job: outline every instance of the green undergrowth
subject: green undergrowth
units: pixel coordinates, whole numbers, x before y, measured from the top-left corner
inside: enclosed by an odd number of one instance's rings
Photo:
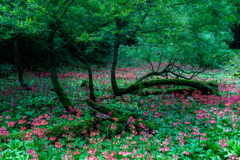
[[[66,112],[52,88],[51,82],[47,75],[42,78],[36,78],[31,72],[25,72],[25,78],[27,83],[32,87],[32,91],[25,91],[16,83],[17,77],[16,73],[12,75],[7,79],[0,80],[2,99],[1,97],[0,121],[1,125],[0,129],[0,154],[2,159],[30,159],[37,155],[39,160],[52,159],[57,160],[61,160],[66,157],[78,160],[96,156],[99,159],[105,159],[109,156],[115,159],[148,159],[181,159],[225,159],[235,156],[239,156],[239,120],[238,89],[239,80],[232,77],[228,77],[222,72],[216,72],[216,76],[199,75],[205,83],[214,87],[219,93],[219,95],[212,95],[188,94],[183,91],[189,92],[196,90],[190,87],[177,85],[158,85],[145,90],[152,94],[144,95],[143,92],[144,88],[140,88],[139,92],[118,96],[114,98],[111,89],[109,66],[105,68],[94,69],[94,81],[95,93],[98,101],[95,105],[107,116],[101,115],[95,109],[95,115],[93,116],[87,102],[89,91],[87,86],[81,86],[82,82],[88,80],[86,72],[82,72],[76,68],[71,68],[72,72],[66,70],[58,72],[59,80],[73,104],[72,109],[75,110],[74,114]],[[117,71],[119,87],[126,88],[135,82],[134,74],[137,74],[133,68],[126,68]],[[167,93],[177,89],[184,92],[174,95]],[[162,93],[153,94],[158,91]]]

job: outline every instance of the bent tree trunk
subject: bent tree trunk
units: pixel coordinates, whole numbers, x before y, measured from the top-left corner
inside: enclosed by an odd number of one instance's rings
[[[113,91],[115,96],[119,95],[119,93],[120,95],[119,90],[116,79],[115,72],[117,64],[117,60],[119,47],[120,45],[119,40],[121,37],[121,35],[119,35],[118,31],[120,31],[122,25],[120,24],[120,20],[118,19],[116,20],[117,32],[115,33],[115,37],[114,48],[113,59],[111,67],[111,82]],[[124,23],[123,21],[122,23]]]
[[[64,107],[67,111],[70,111],[69,106],[73,106],[73,105],[69,98],[68,97],[67,93],[66,93],[58,79],[57,73],[56,72],[56,68],[54,67],[52,67],[50,71],[52,84],[55,91],[58,96],[59,99]]]
[[[140,91],[141,89],[153,86],[160,85],[175,85],[186,86],[194,88],[197,90],[198,90],[205,94],[214,94],[218,96],[219,96],[218,85],[216,82],[203,82],[191,80],[175,79],[160,79],[156,80],[149,80],[141,82],[137,82],[125,88],[119,88],[119,95],[124,94],[131,93],[136,91]],[[176,89],[176,91],[181,91],[178,89]],[[174,89],[170,90],[174,92]]]
[[[18,45],[19,36],[17,34],[14,39],[14,51],[15,63],[18,73],[18,78],[20,85],[21,85],[27,90],[31,90],[31,89],[23,80],[23,70],[20,64],[19,58]]]
[[[55,29],[55,24],[52,22],[50,22],[50,27],[52,30],[53,31],[49,33],[48,42],[49,55],[51,64],[51,68],[50,71],[52,84],[55,91],[64,108],[68,111],[70,111],[69,106],[73,106],[72,102],[71,102],[61,84],[58,79],[57,73],[55,65],[55,55],[53,50],[54,44],[54,34],[53,30]]]

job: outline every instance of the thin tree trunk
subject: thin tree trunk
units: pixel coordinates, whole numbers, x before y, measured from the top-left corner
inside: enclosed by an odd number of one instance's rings
[[[19,61],[18,45],[18,37],[17,35],[14,39],[14,50],[15,60],[15,64],[17,68],[18,72],[18,79],[21,85],[23,82],[23,71]]]
[[[89,64],[89,63],[84,64],[87,66],[88,73],[89,77],[89,82],[90,96],[90,100],[95,101],[95,97],[94,93],[93,84],[92,72],[91,67]]]
[[[238,49],[238,45],[239,33],[239,26],[237,24],[236,30],[237,28],[236,41],[236,49]]]
[[[116,96],[120,93],[117,92],[119,92],[117,83],[115,73],[116,68],[117,64],[118,53],[120,44],[119,43],[120,36],[118,32],[120,29],[120,23],[119,25],[120,21],[119,23],[120,20],[118,19],[116,20],[117,32],[115,34],[114,51],[113,54],[113,59],[111,67],[111,82],[113,91],[115,96]]]
[[[17,68],[18,74],[18,80],[20,84],[21,85],[27,90],[31,90],[31,89],[23,80],[23,70],[20,63],[19,59],[18,44],[19,37],[17,34],[14,38],[14,50],[15,64]]]
[[[87,68],[88,72],[89,80],[90,98],[90,100],[95,101],[96,101],[96,99],[94,93],[94,86],[93,82],[92,73],[91,64],[90,66],[89,62],[84,56],[78,55],[74,53],[72,53],[75,57],[79,58],[82,63],[84,63]],[[61,27],[60,26],[60,31],[63,36],[66,40],[69,39],[70,39]],[[81,54],[80,50],[78,48],[75,44],[71,43],[69,43],[74,49],[74,50],[80,54]]]
[[[114,50],[113,55],[113,59],[111,69],[111,82],[113,91],[115,96],[118,96],[122,94],[120,89],[119,88],[117,84],[115,73],[116,68],[117,64],[118,54],[120,44],[119,41],[123,34],[119,34],[118,32],[123,29],[125,24],[127,24],[127,22],[125,21],[123,21],[118,18],[116,18],[116,25],[117,29],[115,35]],[[140,28],[140,26],[139,25],[131,35],[130,37],[133,37]],[[143,23],[146,18],[148,14],[149,13],[146,13],[143,18],[141,24]]]

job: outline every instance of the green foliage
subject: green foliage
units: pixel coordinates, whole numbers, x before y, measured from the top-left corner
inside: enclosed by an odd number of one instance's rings
[[[113,35],[116,31],[114,24],[115,18],[118,17],[123,21],[127,22],[122,26],[120,44],[125,45],[152,45],[156,47],[146,47],[137,53],[131,52],[122,54],[134,57],[141,57],[142,59],[159,60],[161,55],[165,60],[169,61],[171,57],[178,55],[178,62],[183,63],[188,63],[194,65],[200,65],[214,68],[219,67],[223,60],[223,54],[231,57],[224,40],[229,42],[233,41],[231,32],[229,28],[236,19],[237,15],[234,5],[227,1],[222,1],[216,4],[213,0],[201,3],[197,2],[183,3],[179,6],[170,8],[164,3],[160,1],[155,3],[151,6],[140,1],[136,6],[133,0],[126,3],[116,2],[117,6],[112,6],[110,1],[106,0],[104,3],[97,1],[82,1],[76,0],[75,5],[71,5],[68,10],[66,15],[62,17],[61,24],[71,36],[77,36],[78,46],[87,58],[91,55],[91,64],[98,64],[107,63],[113,51],[114,36]],[[1,23],[3,24],[1,28],[0,34],[3,39],[8,39],[18,33],[22,33],[22,52],[20,57],[24,64],[44,64],[48,67],[48,62],[43,60],[47,58],[46,52],[47,40],[46,34],[48,31],[49,22],[53,20],[53,14],[54,10],[60,17],[64,10],[60,10],[69,5],[63,1],[59,1],[59,7],[50,1],[45,2],[41,1],[25,1],[17,2],[3,1],[1,8],[3,17]],[[58,50],[56,55],[57,63],[61,64],[68,62],[75,64],[80,63],[71,54],[72,51],[68,45]],[[57,32],[55,40],[57,46],[61,46],[64,42],[60,34]],[[139,6],[144,6],[148,15],[141,25],[141,23],[146,12]],[[7,48],[3,47],[2,50],[9,54],[8,48],[12,48],[12,45]],[[36,60],[39,56],[43,59],[39,62]],[[23,42],[23,40],[30,38],[30,40]],[[45,37],[39,41],[41,37]],[[39,43],[35,43],[37,39]],[[7,44],[12,42],[10,40]],[[31,53],[38,52],[35,54]]]
[[[76,0],[73,5],[70,5],[73,0],[69,1],[62,0],[58,1],[54,0],[31,0],[25,1],[3,0],[0,6],[0,31],[1,55],[7,55],[6,59],[10,59],[13,39],[18,33],[20,37],[19,54],[24,55],[21,60],[31,59],[31,55],[48,66],[48,38],[50,31],[53,35],[55,43],[52,47],[56,48],[56,55],[57,63],[71,61],[75,59],[71,54],[72,51],[68,45],[62,46],[66,42],[58,31],[54,33],[55,29],[50,25],[61,26],[70,37],[75,37],[75,42],[70,42],[77,45],[82,55],[89,59],[93,58],[100,59],[99,55],[106,55],[111,58],[113,46],[120,34],[120,58],[124,61],[129,57],[147,60],[169,61],[176,58],[176,63],[184,63],[194,66],[201,66],[216,67],[224,61],[224,54],[228,58],[234,55],[228,48],[225,41],[232,41],[232,35],[229,29],[238,17],[237,11],[233,4],[237,4],[237,2],[222,0],[180,1],[181,0],[165,1],[160,0],[150,1],[118,0],[120,1],[104,0],[99,1],[95,0],[88,1]],[[30,142],[10,141],[9,145],[1,142],[1,155],[6,159],[31,159],[26,149],[30,148],[39,152],[39,159],[62,159],[64,155],[64,150],[70,149],[65,145],[70,141],[62,136],[71,131],[81,138],[78,144],[89,143],[89,148],[85,149],[82,145],[78,146],[81,152],[73,158],[86,159],[89,149],[94,148],[98,150],[97,156],[103,159],[101,146],[90,142],[97,141],[108,149],[114,145],[116,153],[116,160],[127,157],[119,154],[128,142],[133,139],[127,150],[133,153],[133,148],[137,148],[137,154],[146,156],[145,151],[152,150],[153,158],[157,159],[172,158],[178,154],[183,159],[197,159],[210,158],[226,159],[228,153],[218,142],[224,135],[232,138],[230,134],[219,134],[219,130],[215,129],[214,119],[219,121],[226,130],[225,121],[232,123],[232,117],[221,119],[204,106],[210,105],[212,110],[216,108],[220,111],[225,111],[224,105],[220,105],[218,99],[210,100],[216,103],[211,103],[201,96],[201,104],[194,100],[190,105],[188,100],[182,98],[174,99],[169,96],[162,97],[162,95],[145,97],[137,95],[129,95],[116,105],[111,105],[117,100],[109,98],[104,101],[107,107],[102,109],[109,111],[117,109],[121,111],[118,117],[121,123],[113,122],[109,119],[101,127],[103,134],[112,134],[112,143],[105,141],[101,143],[98,137],[90,137],[94,139],[82,141],[85,135],[83,131],[85,126],[88,133],[96,124],[89,112],[84,101],[79,96],[87,97],[88,93],[71,86],[69,82],[74,83],[74,78],[68,79],[61,78],[57,83],[67,84],[63,87],[69,90],[68,95],[77,105],[72,105],[77,109],[84,110],[83,114],[77,120],[76,115],[65,115],[62,107],[56,99],[56,94],[50,92],[50,80],[27,79],[34,84],[34,92],[28,93],[18,89],[13,85],[8,88],[9,82],[4,81],[1,85],[1,92],[4,96],[3,107],[0,119],[3,124],[4,133],[10,132],[9,138],[22,139],[28,131],[20,132],[22,126],[30,126],[34,122],[44,116],[47,123],[41,125],[34,128],[48,128],[49,135],[61,140],[64,146],[60,150],[50,145],[47,151],[42,150],[43,143],[35,139]],[[120,137],[116,137],[117,132],[122,131],[127,120],[128,108],[134,107],[138,100],[139,110],[144,113],[146,120],[150,123],[140,124],[144,120],[139,120],[136,114],[132,114],[136,123],[136,127],[142,129],[133,134],[129,135],[122,133]],[[105,89],[98,94],[111,97],[109,79],[106,78],[107,70],[102,70],[100,78],[95,79],[98,86]],[[204,125],[202,120],[196,119],[198,111],[208,112],[212,117],[204,117]],[[158,130],[144,139],[139,138],[148,131],[151,125]],[[238,143],[234,144],[229,140],[230,150],[239,153]],[[23,124],[17,123],[21,118],[23,114],[28,117],[29,124]],[[195,131],[207,132],[207,141],[200,139],[201,135]],[[140,76],[143,70],[138,69],[135,73],[127,72]],[[165,140],[168,135],[173,136],[168,145]],[[45,108],[37,106],[37,99],[44,104]],[[231,107],[233,113],[238,113],[234,103]],[[116,124],[117,130],[107,128],[112,124]],[[45,140],[47,144],[51,143],[55,145],[54,141]],[[130,47],[123,46],[130,43],[135,45]],[[159,149],[167,149],[169,146],[170,150],[165,152]],[[184,114],[181,110],[187,110],[188,114]],[[121,25],[115,26],[118,19]],[[186,150],[190,155],[182,154]],[[184,135],[187,131],[192,136]],[[180,141],[180,134],[185,140]],[[15,120],[16,125],[10,126]],[[51,108],[46,105],[51,102]],[[134,126],[129,130],[134,132]],[[183,148],[180,143],[186,143]],[[129,38],[135,42],[128,42]],[[136,137],[135,133],[142,133]],[[1,135],[1,139],[5,139],[5,136]],[[209,122],[209,118],[211,118],[213,123]],[[139,47],[137,52],[135,47]],[[31,107],[27,103],[32,103]],[[49,113],[46,118],[45,113]],[[63,90],[62,86],[58,89]],[[132,80],[132,77],[126,77]],[[37,132],[38,136],[42,134]],[[45,97],[38,96],[40,94]]]
[[[83,87],[87,87],[89,84],[89,80],[83,80],[83,81],[80,86]]]
[[[0,78],[6,77],[10,75],[10,73],[13,73],[14,71],[14,67],[15,69],[14,65],[7,63],[3,64],[0,64]]]
[[[239,54],[240,53],[239,50],[233,50],[233,54],[234,53],[232,57],[228,57],[224,63],[224,67],[229,74],[232,75],[239,77],[240,73],[239,74],[240,69],[239,65],[240,61]]]

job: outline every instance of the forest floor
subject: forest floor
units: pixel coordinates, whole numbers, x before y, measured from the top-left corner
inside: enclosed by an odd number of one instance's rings
[[[131,117],[125,121],[131,122],[128,130],[124,125],[120,134],[111,136],[117,129],[115,123],[104,126],[104,124],[97,124],[97,130],[85,131],[81,137],[76,136],[66,124],[82,123],[85,120],[92,117],[87,103],[83,100],[89,97],[89,89],[80,87],[82,81],[88,78],[87,71],[73,67],[65,67],[61,68],[58,74],[59,79],[69,97],[74,104],[72,108],[79,111],[79,115],[67,114],[57,97],[56,93],[52,89],[50,77],[50,73],[41,73],[38,78],[31,72],[25,70],[24,79],[30,86],[32,90],[27,91],[18,85],[17,74],[13,74],[7,78],[0,80],[0,158],[8,160],[24,160],[28,159],[37,160],[66,160],[70,159],[81,160],[85,159],[104,160],[119,160],[142,159],[147,160],[168,159],[194,160],[201,159],[237,159],[240,155],[240,145],[239,116],[240,112],[239,79],[228,75],[222,71],[213,69],[209,73],[199,75],[198,79],[209,81],[216,80],[220,83],[218,87],[221,95],[220,97],[194,94],[189,96],[179,95],[155,95],[143,96],[140,94],[129,94],[113,98],[110,79],[110,65],[108,66],[99,68],[93,67],[93,78],[97,103],[104,105],[113,110],[119,110],[124,114],[130,109],[135,109],[138,114],[144,115],[143,119],[156,126],[158,130],[150,131],[143,124],[141,130],[137,131],[134,128],[134,119]],[[119,87],[125,87],[135,82],[137,77],[149,72],[150,68],[146,67],[146,63],[133,67],[118,67],[116,73],[117,80]],[[47,136],[49,129],[61,125],[67,133],[60,137],[54,136]],[[167,89],[175,86],[157,86],[156,88]]]

